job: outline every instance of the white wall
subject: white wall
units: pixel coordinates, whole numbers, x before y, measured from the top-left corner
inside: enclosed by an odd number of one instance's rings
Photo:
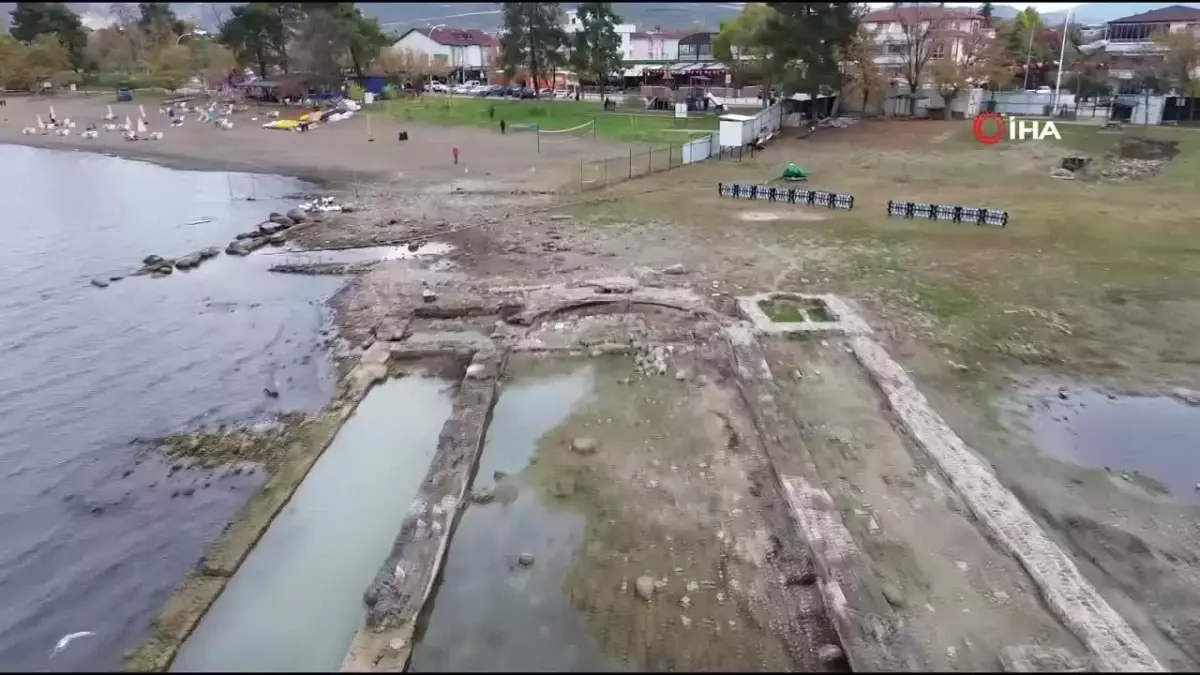
[[[422,33],[412,30],[392,46],[393,53],[405,50],[409,50],[415,53],[427,54],[433,56],[444,56],[448,61],[452,61],[451,49],[447,46],[438,43]]]

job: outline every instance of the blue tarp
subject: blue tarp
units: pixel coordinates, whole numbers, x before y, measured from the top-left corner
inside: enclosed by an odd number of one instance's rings
[[[372,93],[378,96],[383,94],[387,82],[385,77],[379,76],[369,76],[361,78],[360,83],[364,91]]]

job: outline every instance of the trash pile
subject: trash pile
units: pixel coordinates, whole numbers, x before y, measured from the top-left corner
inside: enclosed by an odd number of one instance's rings
[[[1163,159],[1142,159],[1122,158],[1117,160],[1100,172],[1101,176],[1106,179],[1119,181],[1124,180],[1134,180],[1152,177],[1158,174],[1167,161]]]
[[[846,128],[855,124],[860,120],[855,117],[840,116],[835,118],[825,118],[820,121],[819,125],[823,127]]]
[[[335,198],[330,195],[325,197],[317,197],[308,201],[299,204],[297,208],[305,212],[341,212],[344,210],[342,206],[335,203]]]
[[[263,128],[286,130],[302,130],[311,129],[323,123],[339,122],[350,118],[357,112],[361,110],[361,106],[356,102],[350,99],[341,99],[335,106],[322,110],[315,110],[305,114],[294,120],[275,120],[262,124]]]

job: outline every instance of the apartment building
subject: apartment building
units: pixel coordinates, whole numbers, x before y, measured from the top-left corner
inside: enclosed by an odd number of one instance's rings
[[[1179,5],[1175,5],[1140,13],[1112,21],[1107,24],[1100,39],[1090,43],[1082,50],[1086,53],[1094,53],[1099,50],[1103,50],[1103,60],[1108,69],[1111,84],[1118,93],[1137,93],[1141,90],[1137,78],[1138,73],[1153,70],[1155,65],[1163,59],[1166,47],[1155,39],[1159,36],[1187,31],[1200,38],[1200,9]]]
[[[935,6],[905,6],[898,8],[889,8],[870,12],[863,18],[862,25],[873,37],[879,51],[874,60],[879,71],[894,79],[902,78],[907,61],[906,55],[909,51],[908,40],[913,31],[934,31],[933,35],[928,35],[928,48],[932,50],[931,59],[953,58],[960,61],[965,55],[967,41],[980,34],[994,35],[994,31],[984,25],[984,18],[975,8],[954,8]],[[932,76],[932,69],[925,68],[925,75]]]
[[[616,24],[614,28],[621,41],[621,56],[624,61],[634,60],[633,36],[637,27],[633,24]],[[577,10],[569,10],[564,13],[563,26],[569,35],[582,30]]]
[[[498,59],[499,40],[477,29],[465,30],[436,26],[431,28],[414,28],[405,33],[392,45],[393,52],[406,50],[419,54],[425,54],[448,65],[454,72],[451,76],[452,80],[471,79],[480,79]]]

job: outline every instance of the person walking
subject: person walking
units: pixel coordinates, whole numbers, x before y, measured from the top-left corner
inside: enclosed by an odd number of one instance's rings
[[[456,146],[452,148],[452,153],[454,165],[458,165],[459,161],[459,150]]]
[[[502,119],[500,122],[500,129],[503,136],[506,132],[506,121]]]

